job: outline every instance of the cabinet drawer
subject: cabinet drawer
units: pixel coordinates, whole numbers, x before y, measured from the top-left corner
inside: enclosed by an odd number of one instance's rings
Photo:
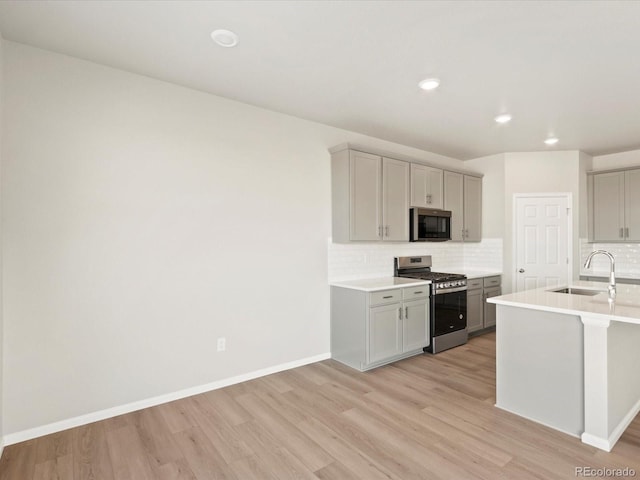
[[[501,284],[501,276],[497,275],[499,276],[486,277],[484,278],[484,282],[483,284],[484,288],[498,286]]]
[[[467,280],[467,289],[469,290],[481,288],[483,287],[483,278],[477,278],[473,279]]]
[[[404,288],[403,291],[403,297],[405,301],[429,296],[430,285],[426,285]]]
[[[394,289],[392,290],[387,290],[374,292],[370,293],[370,306],[391,303],[401,302],[402,298],[402,289]]]

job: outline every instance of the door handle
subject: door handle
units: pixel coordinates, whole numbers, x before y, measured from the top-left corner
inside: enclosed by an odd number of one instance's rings
[[[408,319],[409,318],[408,311],[408,306],[405,306],[405,319]]]
[[[519,273],[525,273],[525,270],[522,268],[520,268],[519,271]]]
[[[619,236],[620,238],[624,238],[624,229],[621,227],[619,230]]]
[[[400,307],[399,310],[399,320],[402,320],[403,318],[402,311],[402,307]]]

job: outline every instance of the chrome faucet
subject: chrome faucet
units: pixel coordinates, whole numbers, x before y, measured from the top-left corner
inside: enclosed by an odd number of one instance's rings
[[[598,254],[602,254],[607,256],[610,261],[610,279],[608,289],[610,299],[615,299],[616,293],[615,267],[615,260],[613,256],[610,252],[603,250],[597,250],[590,253],[587,258],[585,262],[584,267],[586,269],[590,268],[591,262],[593,257]]]

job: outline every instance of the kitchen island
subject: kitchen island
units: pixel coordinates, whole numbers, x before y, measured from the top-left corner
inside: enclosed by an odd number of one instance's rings
[[[496,347],[496,406],[580,438],[583,442],[607,451],[611,449],[640,409],[640,285],[619,285],[616,300],[610,300],[604,283],[577,281],[570,284],[573,289],[570,293],[560,293],[561,287],[548,287],[489,298],[488,302],[495,304],[497,312]]]

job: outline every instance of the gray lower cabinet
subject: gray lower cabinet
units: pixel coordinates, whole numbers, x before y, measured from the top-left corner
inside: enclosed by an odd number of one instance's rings
[[[361,371],[369,369],[423,352],[423,348],[430,344],[429,316],[429,288],[426,286],[398,288],[374,292],[370,292],[335,286],[331,286],[331,350],[332,358]]]
[[[471,288],[470,283],[472,281],[468,281],[467,298],[467,329],[469,333],[475,332],[484,328],[483,321],[483,296],[482,279],[473,279],[475,280],[479,280],[480,286]]]
[[[369,321],[369,342],[368,363],[376,363],[396,356],[402,353],[402,325],[400,319],[399,312],[402,307],[402,303],[396,303],[392,304],[370,308]]]
[[[469,333],[471,333],[495,326],[496,320],[495,305],[486,302],[487,298],[501,295],[501,276],[497,275],[471,279],[467,280],[467,328]]]
[[[496,308],[495,304],[488,303],[486,300],[489,298],[501,295],[501,287],[497,287],[489,288],[484,290],[484,328],[490,327],[496,325]]]

